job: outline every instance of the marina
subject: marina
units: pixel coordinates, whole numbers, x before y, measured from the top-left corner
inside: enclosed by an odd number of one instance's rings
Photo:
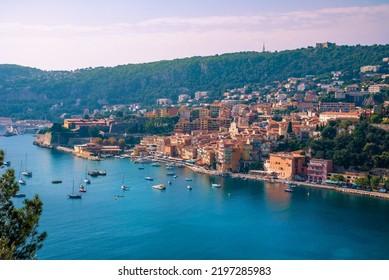
[[[273,259],[386,259],[389,242],[385,233],[389,231],[387,216],[389,209],[389,200],[347,193],[356,190],[331,186],[326,189],[313,186],[295,185],[293,195],[285,192],[289,185],[276,179],[273,183],[264,180],[248,178],[223,177],[194,172],[188,168],[175,168],[176,178],[166,176],[169,171],[163,162],[158,169],[146,164],[141,172],[138,165],[127,159],[107,158],[99,162],[99,170],[106,170],[106,176],[96,176],[82,199],[68,199],[68,195],[72,193],[72,178],[85,178],[86,160],[55,150],[43,149],[31,144],[33,138],[30,134],[9,138],[0,138],[0,146],[6,150],[6,160],[19,164],[28,154],[29,168],[34,174],[34,178],[27,178],[28,185],[20,187],[20,192],[30,199],[37,193],[43,201],[43,212],[39,229],[48,231],[48,237],[38,254],[38,259],[58,260],[121,259]],[[166,182],[166,191],[161,192],[151,187]],[[130,191],[121,191],[125,174],[125,186],[132,186]],[[60,179],[63,184],[52,184],[53,178]],[[21,205],[23,199],[14,198],[15,205]],[[220,184],[221,188],[211,188],[212,184]],[[145,180],[145,176],[152,177],[154,181]],[[169,178],[173,180],[173,185],[167,185]],[[189,186],[185,178],[192,178]],[[79,196],[78,189],[73,193]]]

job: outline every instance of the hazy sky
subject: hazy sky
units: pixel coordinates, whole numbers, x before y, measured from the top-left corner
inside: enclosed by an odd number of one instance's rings
[[[79,68],[102,66],[113,66],[121,64],[145,62],[195,56],[201,56],[243,51],[260,51],[264,41],[267,50],[271,51],[313,46],[317,42],[335,42],[340,45],[389,44],[389,0],[328,0],[324,1],[308,0],[269,0],[265,1],[259,0],[138,0],[8,0],[0,0],[0,64],[8,63],[29,66],[47,70],[73,70]]]

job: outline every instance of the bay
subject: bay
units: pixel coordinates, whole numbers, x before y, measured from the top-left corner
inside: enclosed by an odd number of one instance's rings
[[[0,148],[6,151],[6,160],[10,160],[17,176],[22,160],[34,174],[20,190],[30,198],[36,193],[41,197],[44,207],[39,229],[47,231],[48,235],[43,247],[38,253],[38,259],[57,260],[158,260],[267,259],[277,260],[376,259],[388,259],[389,239],[389,201],[385,200],[305,187],[297,187],[294,193],[283,192],[286,186],[282,184],[210,176],[196,173],[184,168],[177,168],[173,170],[179,177],[175,179],[166,175],[169,171],[163,163],[160,168],[144,164],[145,170],[138,170],[139,165],[127,159],[110,158],[99,162],[91,162],[60,151],[44,149],[32,145],[33,135],[0,137]],[[76,192],[85,175],[85,169],[105,169],[108,175],[94,178],[80,200],[71,200],[66,197],[72,192],[73,179]],[[164,191],[153,190],[151,186],[162,182],[168,188]],[[121,191],[123,176],[129,191]],[[52,184],[51,179],[63,179],[63,184]],[[212,188],[210,183],[220,183],[222,188]],[[152,182],[144,180],[146,175],[155,178]],[[15,199],[16,205],[21,205],[21,199]],[[193,189],[189,191],[186,185],[191,185]],[[172,179],[172,186],[166,183]]]

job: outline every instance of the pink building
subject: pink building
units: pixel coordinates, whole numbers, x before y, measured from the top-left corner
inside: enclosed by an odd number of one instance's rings
[[[314,182],[323,183],[325,182],[327,178],[327,174],[332,172],[332,160],[318,159],[316,159],[312,158],[308,164],[307,173],[309,182]]]

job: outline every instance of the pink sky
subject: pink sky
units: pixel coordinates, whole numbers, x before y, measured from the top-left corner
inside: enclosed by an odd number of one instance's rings
[[[42,1],[4,1],[2,12],[0,10],[0,64],[8,63],[35,67],[47,70],[71,70],[88,67],[109,66],[131,63],[137,63],[195,56],[201,56],[243,51],[260,51],[264,41],[268,51],[281,50],[312,46],[317,42],[331,41],[341,45],[389,44],[389,5],[382,1],[371,4],[362,4],[369,1],[345,1],[348,5],[342,6],[333,1],[327,2],[327,6],[313,5],[313,1],[308,9],[300,0],[292,7],[264,6],[258,5],[258,1],[228,1],[225,10],[216,8],[216,1],[210,1],[209,10],[204,1],[198,2],[202,9],[190,10],[190,6],[177,7],[170,10],[165,7],[147,9],[147,5],[154,1],[146,0],[143,7],[138,1],[94,1],[92,6],[78,5],[71,0],[67,6],[46,6],[48,2]],[[21,5],[21,2],[38,4]],[[245,2],[246,6],[240,7]]]

